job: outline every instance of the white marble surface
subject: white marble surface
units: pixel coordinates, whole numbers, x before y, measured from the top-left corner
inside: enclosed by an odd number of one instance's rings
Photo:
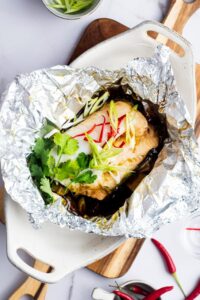
[[[0,12],[0,93],[4,90],[9,81],[11,81],[16,74],[22,72],[28,72],[38,68],[50,66],[57,64],[64,64],[70,56],[80,36],[87,24],[94,19],[101,17],[107,17],[115,19],[131,27],[144,20],[148,19],[161,20],[166,12],[167,0],[104,0],[98,10],[93,14],[87,17],[77,21],[68,21],[57,18],[48,12],[43,5],[40,0],[0,0],[1,7]],[[166,226],[156,233],[157,237],[166,244],[176,261],[177,266],[180,279],[186,291],[190,291],[199,277],[200,261],[189,255],[184,248],[181,234],[185,222],[184,220],[175,224]],[[113,280],[105,279],[85,269],[81,269],[68,276],[56,284],[49,287],[46,300],[81,300],[91,299],[91,293],[93,288],[97,286],[107,289],[109,289],[108,285],[113,283]],[[126,275],[118,280],[119,283],[133,279],[138,279],[146,281],[157,287],[174,284],[173,279],[166,273],[161,259],[148,239],[144,245],[132,267]],[[25,275],[10,264],[6,256],[6,227],[0,224],[0,300],[6,300],[13,290],[25,279]],[[199,27],[198,18],[198,13],[187,27],[185,33],[188,38],[195,40],[195,34],[199,33],[194,29]],[[184,299],[175,284],[175,289],[173,293],[163,296],[163,299],[174,300],[179,300]],[[198,47],[196,44],[196,53],[200,52]]]

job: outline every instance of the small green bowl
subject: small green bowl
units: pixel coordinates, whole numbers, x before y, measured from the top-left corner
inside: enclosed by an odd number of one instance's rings
[[[62,9],[58,9],[50,7],[48,6],[53,3],[53,0],[42,0],[47,9],[55,15],[61,18],[69,20],[74,20],[79,19],[85,16],[90,14],[96,10],[102,0],[94,0],[93,4],[87,8],[79,12],[71,14],[67,14],[62,12]]]

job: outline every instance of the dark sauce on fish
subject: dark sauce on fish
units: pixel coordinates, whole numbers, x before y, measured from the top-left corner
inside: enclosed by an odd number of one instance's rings
[[[110,93],[110,100],[119,101],[117,100],[129,102],[133,105],[137,105],[139,111],[144,115],[150,125],[151,124],[153,126],[159,138],[159,144],[157,148],[151,149],[144,160],[143,160],[129,177],[112,191],[105,199],[100,201],[96,199],[88,197],[84,195],[76,195],[70,192],[62,197],[68,202],[68,205],[70,201],[69,209],[75,214],[87,217],[92,217],[96,216],[103,217],[108,217],[115,213],[119,208],[123,206],[126,200],[130,197],[134,190],[146,175],[148,175],[152,169],[154,165],[159,153],[163,147],[164,142],[168,135],[166,124],[166,120],[164,116],[159,113],[158,109],[158,105],[152,103],[148,100],[143,100],[133,93],[129,95],[124,92],[125,87],[118,85],[114,87],[107,89]]]

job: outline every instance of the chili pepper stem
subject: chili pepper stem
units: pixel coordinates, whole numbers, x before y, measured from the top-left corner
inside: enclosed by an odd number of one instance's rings
[[[180,289],[185,298],[186,298],[186,295],[181,284],[179,280],[176,272],[172,273],[172,275]]]
[[[121,288],[121,287],[118,283],[117,281],[114,281],[116,285],[109,285],[109,287],[111,287],[116,288],[120,290]]]

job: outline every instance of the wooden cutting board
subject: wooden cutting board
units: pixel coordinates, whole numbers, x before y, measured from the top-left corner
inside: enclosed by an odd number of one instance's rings
[[[144,240],[128,239],[127,241],[112,253],[100,260],[88,266],[89,269],[103,276],[110,278],[115,278],[124,275],[129,269],[143,244]],[[81,38],[70,59],[67,63],[71,62],[82,53],[93,46],[113,36],[128,30],[128,27],[113,20],[104,18],[93,21],[86,29]],[[196,0],[191,4],[184,3],[183,0],[171,0],[168,13],[163,22],[164,24],[180,33],[182,33],[184,26],[190,17],[200,6],[200,0]],[[196,65],[197,92],[198,106],[197,104],[196,134],[200,136],[200,65]],[[0,220],[4,223],[3,208],[3,190],[0,190]],[[164,40],[171,48],[178,50],[177,46]],[[26,289],[20,289],[20,295],[28,293],[26,284]],[[33,280],[30,284],[30,281],[28,287],[35,285],[36,290],[38,285]],[[12,299],[19,299],[19,292],[17,297],[13,297]]]
[[[89,269],[103,276],[110,278],[116,278],[124,275],[128,271],[142,246],[144,240],[128,239],[125,243],[112,253],[100,260],[88,266]],[[107,19],[100,19],[92,22],[86,29],[68,63],[72,62],[76,58],[81,54],[98,43],[125,31],[129,28],[113,20]],[[185,24],[189,18],[200,6],[200,2],[199,0],[192,4],[185,4],[182,0],[172,1],[172,2],[169,8],[169,13],[165,19],[164,24],[180,33],[182,33]],[[197,96],[198,102],[196,124],[195,129],[197,135],[200,135],[200,69],[200,65],[196,65],[196,78],[199,78],[199,82],[197,82]],[[162,42],[165,43],[177,52],[179,52],[179,48],[171,42],[164,41],[162,37]]]

